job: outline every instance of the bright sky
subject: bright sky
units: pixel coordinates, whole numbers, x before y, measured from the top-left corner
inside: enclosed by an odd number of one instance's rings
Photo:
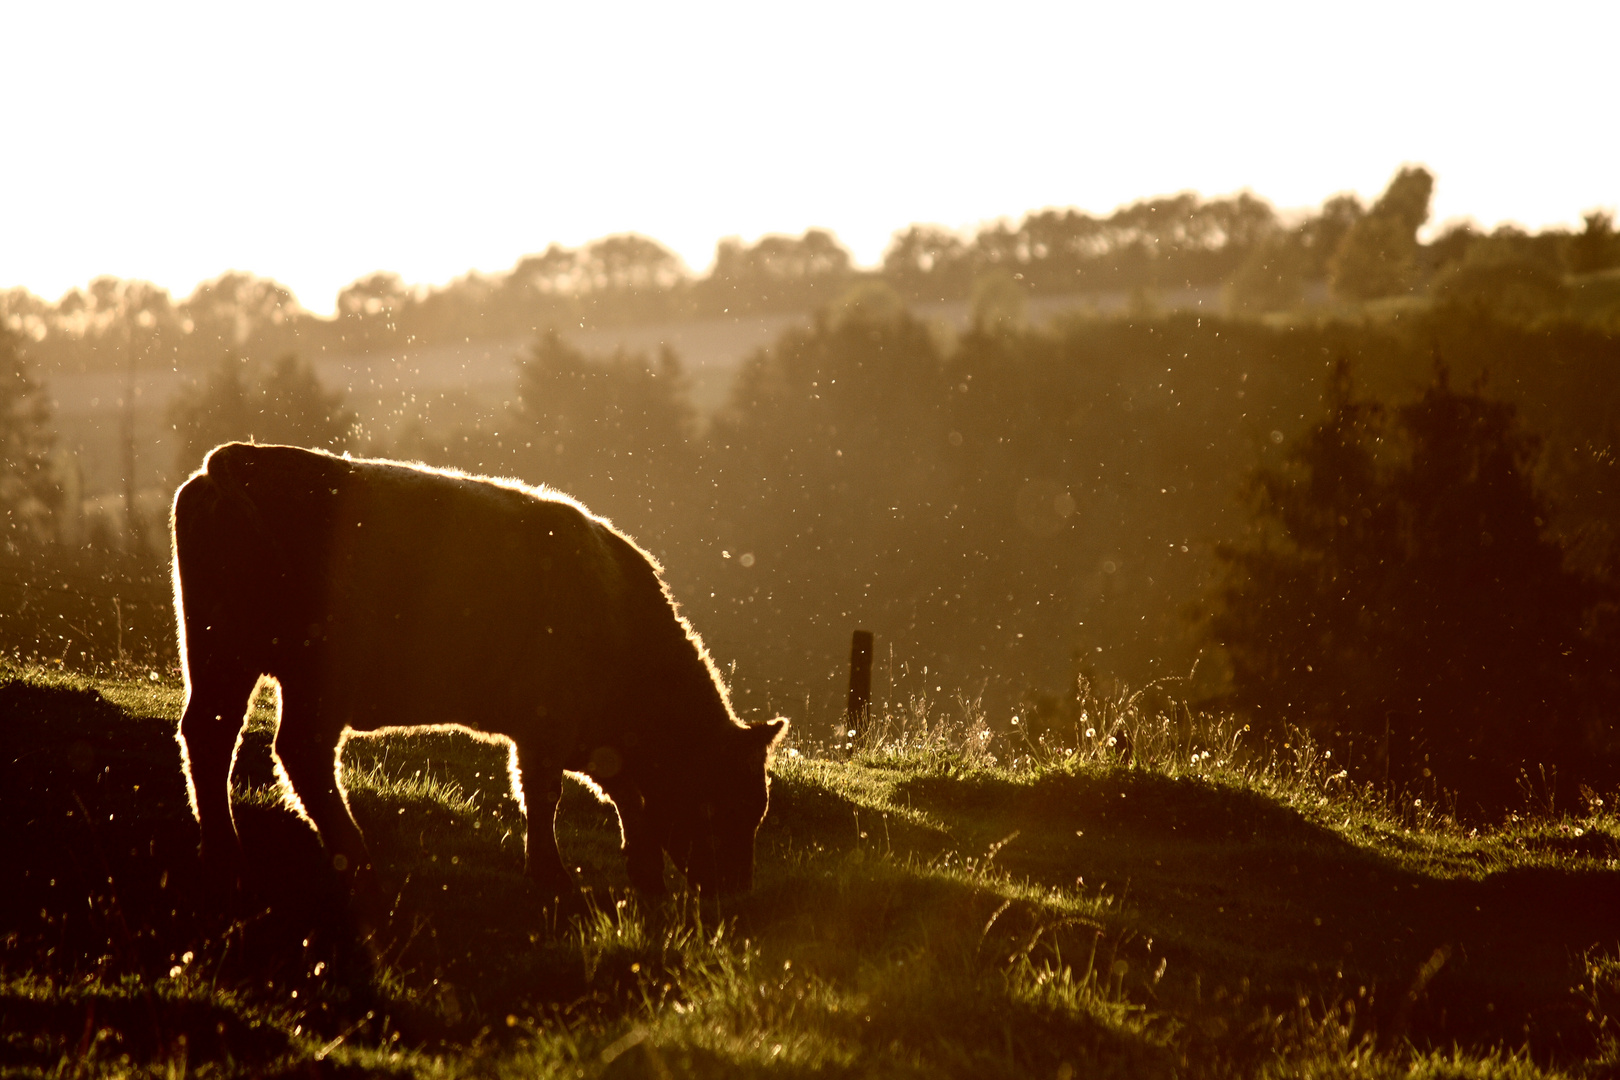
[[[0,288],[21,284],[50,300],[102,273],[153,280],[179,296],[233,267],[280,280],[311,310],[329,313],[342,286],[373,269],[397,270],[410,282],[439,284],[472,268],[497,272],[555,240],[568,245],[635,230],[671,246],[697,271],[708,267],[718,238],[830,227],[863,263],[876,263],[893,231],[918,220],[962,227],[1051,205],[1105,212],[1140,197],[1191,189],[1211,196],[1248,188],[1283,208],[1311,206],[1344,189],[1374,197],[1401,163],[1422,163],[1437,172],[1436,219],[1576,225],[1583,210],[1620,205],[1614,54],[1620,39],[1620,3],[1582,2],[1156,3],[674,3],[132,3],[8,3],[0,84],[7,119],[0,131]]]

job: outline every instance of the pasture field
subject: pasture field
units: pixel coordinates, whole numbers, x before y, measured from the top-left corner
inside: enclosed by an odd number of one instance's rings
[[[650,907],[627,895],[613,812],[572,783],[563,806],[562,848],[589,891],[590,915],[558,922],[524,888],[519,824],[500,750],[451,733],[352,740],[345,750],[352,805],[377,854],[388,910],[376,919],[349,915],[308,830],[277,798],[269,754],[270,712],[258,710],[238,756],[238,819],[251,859],[241,891],[222,890],[199,873],[174,738],[181,691],[171,679],[89,679],[9,667],[0,676],[0,1074],[26,1076],[737,1076],[1609,1076],[1620,1070],[1620,817],[1594,794],[1581,807],[1533,806],[1488,829],[1457,825],[1432,806],[1347,789],[1332,761],[1303,742],[1260,757],[1235,725],[1150,706],[1147,698],[1092,697],[1072,741],[1054,749],[991,735],[976,718],[910,701],[851,748],[797,748],[778,757],[753,893],[716,902],[682,895]]]

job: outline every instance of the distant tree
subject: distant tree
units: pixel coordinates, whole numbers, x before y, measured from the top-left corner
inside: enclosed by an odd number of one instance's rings
[[[344,392],[324,388],[310,364],[293,354],[284,354],[262,374],[258,388],[258,404],[264,432],[262,439],[330,449],[342,449],[353,436],[357,416],[343,406]]]
[[[1296,231],[1301,251],[1306,261],[1305,276],[1309,281],[1324,281],[1328,279],[1331,259],[1343,242],[1345,237],[1366,212],[1359,199],[1353,194],[1341,194],[1328,199],[1317,214],[1312,215],[1299,225]]]
[[[594,241],[585,248],[576,262],[583,291],[635,293],[661,292],[672,288],[684,278],[684,269],[678,256],[657,242],[635,234],[619,234]]]
[[[291,291],[276,282],[245,273],[233,271],[199,285],[179,307],[181,317],[190,322],[187,350],[191,355],[217,356],[224,349],[240,354],[260,355],[269,350],[285,349],[301,311]]]
[[[1275,213],[1267,203],[1247,193],[1205,201],[1190,192],[1131,203],[1103,219],[1076,209],[1031,211],[1019,223],[998,222],[981,229],[968,243],[943,228],[918,225],[896,235],[884,260],[883,277],[908,297],[927,300],[969,299],[975,282],[991,270],[1019,275],[1026,289],[1054,293],[1108,289],[1180,288],[1218,284],[1229,279],[1254,248],[1278,228]]]
[[[1296,307],[1304,297],[1309,262],[1298,230],[1279,231],[1252,245],[1247,258],[1227,285],[1226,304],[1234,312],[1253,314],[1286,310]]]
[[[717,248],[715,264],[709,276],[699,286],[699,294],[709,310],[810,310],[831,303],[847,287],[853,272],[851,256],[828,230],[811,228],[800,237],[767,235],[751,246],[735,238],[722,240]]]
[[[896,233],[884,255],[882,273],[884,280],[906,297],[927,301],[941,301],[963,295],[972,276],[972,261],[969,246],[955,232],[936,226],[914,225],[901,232]]]
[[[1506,226],[1487,237],[1475,237],[1458,260],[1441,271],[1432,283],[1431,293],[1439,304],[1455,306],[1502,321],[1527,324],[1562,315],[1568,300],[1563,279],[1559,248]]]
[[[363,352],[406,340],[408,335],[401,328],[408,317],[416,299],[413,291],[397,273],[377,271],[350,284],[340,291],[337,300],[338,327],[342,343],[347,349]]]
[[[339,292],[336,310],[340,318],[390,318],[403,309],[410,299],[411,292],[398,273],[379,271],[355,281]]]
[[[267,367],[230,355],[222,357],[203,384],[183,389],[171,405],[169,415],[180,441],[177,464],[182,474],[197,467],[208,450],[225,441],[246,440],[338,450],[347,447],[354,436],[356,415],[343,407],[343,392],[325,389],[309,364],[288,353]]]
[[[514,449],[508,457],[525,480],[548,483],[576,496],[646,537],[670,527],[670,507],[689,486],[697,456],[697,422],[681,363],[667,346],[654,357],[621,351],[605,356],[590,356],[570,345],[553,330],[539,336],[518,363],[518,393],[509,432]]]
[[[49,456],[55,441],[50,429],[50,407],[39,383],[33,379],[13,333],[0,326],[0,512],[4,521],[3,543],[8,547],[45,538],[50,516],[60,503],[61,493],[50,468]]]
[[[593,444],[647,453],[666,452],[685,445],[692,436],[695,419],[685,396],[684,374],[676,354],[666,348],[654,359],[621,351],[606,357],[591,357],[570,345],[553,330],[542,334],[518,363],[518,416],[549,442],[560,444],[555,453],[588,452]]]
[[[1598,747],[1582,728],[1582,677],[1595,669],[1583,622],[1599,598],[1592,583],[1565,568],[1562,549],[1546,529],[1551,511],[1531,476],[1538,443],[1520,427],[1512,405],[1450,387],[1443,367],[1419,401],[1393,410],[1354,400],[1348,366],[1340,363],[1330,384],[1328,416],[1291,444],[1284,464],[1259,470],[1254,482],[1258,528],[1249,541],[1217,547],[1225,575],[1207,629],[1231,662],[1230,704],[1274,725],[1299,722],[1348,756],[1364,778],[1385,776],[1399,784],[1433,782],[1461,794],[1466,804],[1500,806],[1514,797],[1517,772],[1546,762],[1568,779],[1599,780]]]
[[[870,284],[848,290],[839,303],[819,312],[811,326],[787,329],[774,347],[749,357],[737,375],[727,407],[715,419],[710,438],[722,518],[738,525],[754,546],[805,559],[804,566],[821,566],[836,545],[847,545],[858,565],[904,551],[917,558],[917,520],[895,518],[893,508],[914,501],[927,501],[944,479],[939,468],[948,396],[938,348],[927,326],[909,315],[896,292],[887,286]]]
[[[489,295],[478,297],[478,307],[501,331],[529,334],[546,325],[560,322],[564,311],[570,311],[582,288],[581,252],[553,243],[543,253],[527,255],[520,259],[510,272],[489,285]],[[471,280],[457,283],[429,298],[429,304],[450,296],[470,293]],[[446,310],[447,321],[453,322],[472,313]]]
[[[984,273],[975,281],[971,297],[972,329],[980,333],[1002,333],[1024,329],[1028,321],[1028,291],[1006,268],[997,268]]]
[[[1430,271],[1441,271],[1461,263],[1469,253],[1484,237],[1470,222],[1456,222],[1446,227],[1431,242],[1424,246],[1425,263]]]
[[[1345,299],[1364,301],[1409,293],[1417,284],[1420,270],[1417,231],[1427,221],[1434,183],[1433,175],[1421,167],[1402,167],[1372,208],[1349,228],[1327,266],[1334,291]]]
[[[116,343],[128,342],[136,328],[150,332],[172,333],[177,321],[175,307],[168,292],[148,282],[103,276],[93,280],[86,291],[71,290],[58,306],[74,315],[85,335],[95,340]]]
[[[1613,213],[1606,211],[1592,211],[1583,216],[1584,229],[1567,240],[1565,257],[1569,271],[1575,274],[1592,273],[1620,266],[1620,234],[1615,231]]]
[[[506,277],[504,287],[515,294],[536,298],[551,298],[579,291],[580,285],[578,280],[580,253],[553,243],[542,253],[523,256]]]
[[[54,311],[53,306],[21,286],[0,291],[0,331],[8,330],[24,339],[40,339],[48,336],[52,327]]]
[[[457,343],[482,338],[513,336],[530,332],[534,326],[546,321],[540,309],[546,304],[522,287],[507,288],[511,276],[493,276],[471,271],[440,288],[425,290],[404,311],[405,344]]]

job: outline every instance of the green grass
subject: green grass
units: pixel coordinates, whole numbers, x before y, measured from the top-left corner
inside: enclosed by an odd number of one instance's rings
[[[14,669],[0,673],[0,850],[8,885],[0,895],[0,1070],[25,1076],[358,1074],[536,1076],[888,1075],[1022,1076],[1609,1076],[1620,1063],[1620,826],[1612,800],[1522,813],[1490,829],[1460,827],[1435,808],[1350,789],[1331,761],[1306,742],[1259,754],[1234,723],[1147,708],[1142,698],[1093,699],[1069,740],[993,736],[969,707],[945,718],[921,701],[879,718],[859,744],[779,756],[753,893],[716,904],[681,895],[649,909],[627,892],[613,811],[571,784],[563,804],[563,851],[589,891],[590,917],[557,925],[521,879],[521,827],[500,748],[449,733],[352,739],[345,750],[353,807],[378,856],[389,913],[367,928],[349,914],[306,827],[282,805],[269,760],[271,713],[261,709],[248,729],[238,766],[238,817],[255,869],[239,895],[217,889],[198,871],[173,737],[180,690],[151,678],[106,682]]]

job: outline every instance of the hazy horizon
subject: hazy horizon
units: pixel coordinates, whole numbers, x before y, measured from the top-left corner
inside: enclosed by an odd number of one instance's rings
[[[702,273],[720,239],[829,228],[864,266],[876,263],[894,231],[919,222],[964,229],[1048,206],[1102,213],[1138,199],[1188,190],[1210,197],[1248,189],[1283,210],[1313,206],[1346,189],[1370,200],[1402,164],[1424,164],[1438,176],[1432,221],[1578,227],[1580,214],[1620,202],[1620,149],[1600,136],[1608,93],[1605,54],[1620,34],[1620,9],[1589,3],[1546,4],[1529,15],[1362,4],[1355,16],[1257,2],[1217,13],[1181,4],[1144,25],[1130,13],[1028,3],[989,15],[979,9],[830,6],[808,15],[717,3],[678,12],[638,6],[606,12],[475,5],[445,21],[424,7],[280,5],[276,17],[185,3],[139,12],[111,5],[13,12],[14,40],[31,42],[0,73],[0,88],[20,106],[0,191],[16,212],[0,260],[0,288],[21,286],[49,300],[100,275],[150,280],[179,296],[233,268],[281,281],[314,313],[331,313],[339,289],[380,268],[421,286],[509,268],[524,254],[630,231],[656,239]]]

